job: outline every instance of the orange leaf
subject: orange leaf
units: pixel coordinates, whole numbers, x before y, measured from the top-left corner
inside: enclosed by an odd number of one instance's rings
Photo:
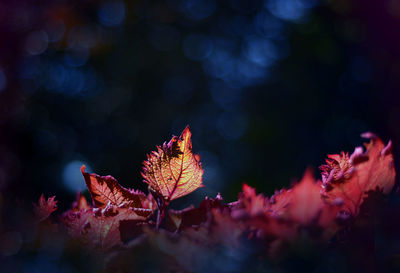
[[[286,211],[288,206],[292,200],[293,196],[292,189],[285,190],[284,188],[280,190],[276,190],[274,194],[269,198],[269,202],[267,203],[268,207],[267,211],[270,215],[275,216],[282,216]]]
[[[242,193],[239,194],[239,199],[247,214],[251,215],[249,216],[254,216],[264,214],[266,210],[266,201],[267,199],[261,194],[257,195],[255,189],[251,187],[246,184],[242,184]]]
[[[180,137],[173,136],[169,143],[164,143],[162,147],[157,146],[157,151],[154,151],[147,156],[148,160],[143,162],[144,165],[142,174],[145,183],[149,184],[149,189],[162,197],[167,204],[170,201],[188,194],[192,192],[198,188],[203,186],[202,181],[203,170],[199,161],[200,157],[192,153],[191,133],[189,127],[186,127]]]
[[[81,169],[83,175],[88,189],[90,193],[95,207],[102,208],[106,206],[109,203],[115,206],[121,205],[125,203],[129,204],[129,206],[138,208],[142,208],[142,201],[144,202],[146,199],[146,195],[140,192],[135,191],[127,189],[123,187],[118,183],[116,179],[111,176],[100,176],[96,174],[90,174],[85,172],[85,166],[83,165]]]
[[[357,147],[350,157],[346,154],[336,155],[330,155],[326,165],[321,166],[323,181],[323,195],[328,202],[333,203],[343,203],[348,213],[354,215],[358,214],[361,205],[367,196],[367,192],[379,189],[385,194],[389,194],[395,184],[395,172],[392,152],[391,151],[392,145],[390,141],[386,146],[380,139],[371,133],[364,133],[362,137],[371,139],[369,143],[365,144],[366,149],[365,153],[361,147]]]
[[[292,197],[287,208],[287,212],[289,219],[303,225],[317,224],[320,226],[325,227],[334,226],[334,220],[336,219],[340,209],[340,205],[327,204],[323,199],[321,195],[321,182],[315,180],[311,170],[307,169],[301,181],[292,188]]]
[[[288,207],[288,213],[291,219],[302,224],[308,224],[318,216],[318,212],[321,210],[324,205],[323,201],[320,194],[320,188],[318,184],[316,184],[311,170],[307,169],[301,181],[293,187],[292,192],[292,199]]]
[[[74,211],[87,210],[91,208],[87,201],[87,200],[84,195],[83,195],[79,192],[78,192],[76,197],[76,201],[73,203],[72,208]]]

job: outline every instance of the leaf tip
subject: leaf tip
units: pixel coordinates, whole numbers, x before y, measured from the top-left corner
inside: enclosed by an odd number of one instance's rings
[[[375,139],[377,137],[374,133],[367,131],[369,132],[365,132],[361,134],[361,137],[367,139]]]
[[[388,144],[385,146],[381,152],[382,157],[383,156],[390,155],[392,152],[392,142],[393,141],[389,140]]]
[[[314,171],[312,167],[308,167],[305,171],[303,175],[303,179],[302,180],[309,182],[313,182],[315,179],[314,175]]]
[[[190,140],[191,136],[190,126],[188,124],[183,131],[180,137],[180,139],[186,140]]]

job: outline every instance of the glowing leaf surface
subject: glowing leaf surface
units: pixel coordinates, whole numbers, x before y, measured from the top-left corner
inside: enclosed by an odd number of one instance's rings
[[[143,162],[144,165],[142,174],[145,183],[149,184],[149,189],[161,196],[167,203],[170,201],[188,194],[192,192],[198,188],[203,186],[202,181],[203,170],[199,161],[199,156],[193,154],[192,150],[191,133],[188,126],[185,129],[179,137],[174,136],[169,143],[164,143],[162,147],[157,146],[157,150],[148,155],[148,160]]]
[[[95,207],[102,208],[106,206],[109,203],[113,205],[118,206],[127,202],[131,207],[142,208],[142,201],[144,202],[146,199],[146,195],[140,192],[135,191],[127,189],[123,187],[118,183],[116,179],[111,176],[102,176],[95,174],[90,174],[85,172],[85,166],[82,166],[81,169],[83,175],[88,189],[90,193]]]
[[[339,203],[343,204],[349,214],[358,214],[361,205],[366,197],[368,191],[373,191],[380,189],[384,194],[388,194],[393,188],[395,181],[395,172],[392,151],[391,141],[385,146],[381,139],[370,133],[366,133],[361,136],[371,139],[369,143],[364,144],[366,149],[365,153],[361,147],[357,147],[350,157],[346,154],[336,155],[330,155],[326,165],[321,166],[323,181],[323,194],[326,200],[332,204]]]

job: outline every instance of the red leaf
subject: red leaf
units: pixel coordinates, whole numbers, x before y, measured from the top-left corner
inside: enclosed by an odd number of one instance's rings
[[[152,210],[141,209],[129,207],[116,207],[110,204],[101,210],[96,208],[87,210],[77,211],[70,210],[64,214],[63,221],[66,226],[70,236],[94,247],[103,250],[107,250],[115,246],[121,245],[122,243],[120,231],[120,222],[129,220],[144,221],[152,214]]]
[[[211,212],[212,209],[227,209],[231,210],[236,204],[225,204],[222,202],[222,198],[219,194],[214,198],[210,198],[206,197],[200,204],[199,207],[191,207],[181,210],[169,210],[167,219],[166,220],[166,226],[167,230],[175,232],[185,230],[189,228],[198,226],[210,220]]]
[[[193,155],[192,150],[191,133],[189,127],[185,128],[180,137],[173,136],[169,143],[164,143],[162,147],[157,146],[157,151],[147,155],[147,161],[142,162],[144,166],[142,174],[144,182],[148,184],[151,191],[162,197],[167,204],[172,200],[186,195],[203,186],[202,181],[203,170],[199,161],[200,159],[199,155]]]
[[[72,206],[73,210],[78,211],[83,210],[87,210],[91,208],[87,201],[87,200],[79,191],[77,194],[76,200],[73,204]]]
[[[350,157],[344,153],[340,155],[330,155],[326,165],[321,166],[323,181],[323,196],[331,204],[343,203],[344,207],[349,214],[357,215],[368,191],[374,191],[379,188],[385,195],[391,192],[395,182],[395,172],[392,151],[391,153],[392,145],[390,141],[386,146],[378,137],[370,133],[364,133],[363,137],[371,139],[369,143],[364,144],[366,149],[365,153],[361,147],[357,147]]]
[[[221,243],[226,246],[237,247],[239,246],[239,240],[240,236],[244,233],[245,229],[245,224],[239,221],[235,221],[231,216],[230,210],[226,208],[225,209],[215,208],[211,210],[211,212],[213,221],[211,227],[211,235],[216,243]]]
[[[269,199],[265,198],[260,194],[257,196],[254,189],[246,185],[243,186],[243,191],[239,196],[239,202],[242,207],[232,211],[232,216],[245,222],[249,227],[261,230],[264,235],[287,240],[291,240],[299,235],[299,226],[316,226],[329,228],[329,233],[321,233],[321,236],[330,237],[336,229],[335,219],[339,211],[339,207],[328,204],[322,198],[320,193],[321,189],[320,182],[315,180],[310,170],[307,170],[302,180],[291,189],[278,191]]]
[[[51,197],[46,200],[43,194],[42,194],[38,201],[38,204],[33,203],[34,207],[34,211],[38,221],[42,221],[48,218],[51,214],[53,212],[57,209],[57,201],[55,200],[55,196]]]
[[[310,169],[307,169],[301,181],[292,188],[291,200],[287,210],[288,218],[292,221],[305,225],[316,224],[325,227],[333,225],[341,206],[338,204],[334,205],[328,204],[322,199],[321,192],[321,181],[316,181]]]
[[[301,181],[293,187],[292,191],[290,203],[287,211],[289,218],[296,222],[303,224],[307,224],[316,219],[324,204],[320,194],[320,186],[315,183],[316,182],[314,178],[310,169],[307,169]]]
[[[251,187],[246,184],[243,184],[242,189],[242,193],[239,194],[239,201],[246,211],[246,213],[252,216],[263,214],[266,212],[266,199],[262,194],[256,195],[256,193],[255,189]]]
[[[85,166],[82,166],[81,169],[83,175],[88,189],[90,193],[95,207],[102,208],[106,206],[109,203],[115,206],[119,206],[125,203],[132,207],[140,208],[144,207],[143,206],[142,202],[148,202],[145,194],[141,192],[128,189],[125,188],[120,185],[119,184],[116,179],[111,176],[102,176],[95,174],[90,174],[85,172]]]
[[[239,200],[237,205],[232,207],[231,214],[232,218],[238,221],[242,221],[247,227],[249,231],[253,231],[249,234],[249,238],[266,236],[292,238],[296,232],[293,226],[280,216],[286,211],[286,207],[281,209],[281,206],[274,201],[279,200],[283,201],[287,204],[285,198],[278,199],[272,198],[269,200],[261,194],[256,195],[255,189],[248,186],[249,185],[243,184],[243,192],[239,194]],[[279,213],[270,207],[276,204],[280,208]],[[271,204],[268,202],[272,200]]]
[[[290,189],[287,190],[283,188],[284,189],[278,190],[280,191],[276,190],[274,195],[273,195],[269,198],[268,207],[268,213],[273,216],[279,216],[283,215],[286,211],[288,206],[291,201],[292,197],[292,190]]]

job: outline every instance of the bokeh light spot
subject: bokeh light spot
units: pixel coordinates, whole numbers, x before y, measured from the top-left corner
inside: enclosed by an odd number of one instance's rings
[[[187,36],[184,41],[183,46],[184,52],[186,57],[192,60],[199,61],[204,59],[208,57],[212,53],[213,47],[213,43],[210,38],[204,35],[198,34],[194,34]]]
[[[86,186],[80,169],[82,165],[86,165],[86,171],[90,173],[91,169],[87,163],[78,160],[74,160],[66,164],[63,169],[62,175],[62,179],[64,187],[74,193],[78,191],[82,191],[86,189]]]
[[[230,53],[220,48],[214,50],[212,54],[207,58],[203,64],[203,68],[206,73],[216,78],[223,78],[227,75],[233,70],[234,66],[234,58]]]
[[[302,18],[308,11],[311,8],[315,5],[314,1],[310,0],[270,0],[266,1],[266,5],[269,11],[275,16],[282,19],[292,21],[296,21]]]
[[[240,138],[245,132],[247,128],[248,122],[246,117],[240,113],[236,112],[224,112],[219,118],[217,121],[217,127],[220,134],[223,137],[230,140],[235,140]]]
[[[123,2],[121,1],[110,2],[112,1],[108,2],[105,2],[100,5],[98,12],[98,17],[101,23],[105,26],[112,27],[120,25],[124,20],[125,18],[125,6]]]
[[[26,40],[25,47],[26,50],[29,54],[34,55],[38,55],[42,53],[47,49],[49,40],[48,36],[46,32],[42,30],[38,31],[34,31],[29,34]]]
[[[283,35],[284,25],[282,21],[266,12],[259,12],[254,18],[254,27],[256,31],[256,33],[263,36],[267,38],[276,39],[282,39]]]
[[[235,107],[240,103],[241,96],[241,92],[242,90],[238,88],[232,88],[226,85],[224,82],[220,81],[215,81],[211,84],[210,89],[211,95],[214,101],[215,102],[222,108],[226,110],[231,110]]]
[[[48,23],[46,27],[46,31],[48,35],[49,39],[49,42],[56,42],[61,40],[62,39],[65,32],[65,25],[63,21],[59,20],[55,20]]]
[[[271,66],[269,65],[273,64],[278,57],[278,51],[274,45],[269,40],[265,39],[253,38],[255,39],[250,39],[247,44],[247,48],[246,53],[247,57],[253,62],[264,67]]]
[[[190,18],[194,20],[201,20],[206,18],[212,15],[216,9],[216,5],[215,1],[211,0],[189,0],[185,1],[181,1],[181,8],[186,15]]]
[[[71,49],[67,51],[64,55],[64,62],[68,65],[74,67],[79,67],[85,64],[89,58],[90,53],[89,49],[85,48],[77,48],[75,49]]]

